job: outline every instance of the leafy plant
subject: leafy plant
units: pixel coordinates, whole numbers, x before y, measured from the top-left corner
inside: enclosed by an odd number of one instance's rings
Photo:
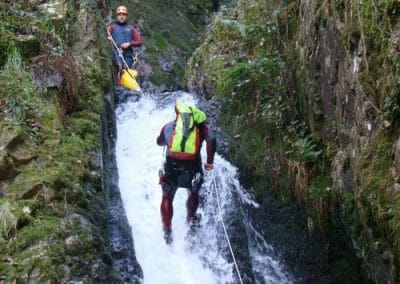
[[[316,200],[320,198],[324,198],[328,197],[331,193],[331,188],[330,188],[332,181],[332,180],[331,176],[327,175],[319,175],[314,179],[309,188],[310,197]]]
[[[315,144],[310,136],[308,136],[304,138],[301,138],[294,143],[291,150],[287,151],[286,153],[292,160],[303,163],[310,164],[315,162],[322,152],[322,150],[318,150],[318,148],[316,144]]]
[[[384,99],[384,109],[387,115],[390,119],[394,119],[400,115],[400,105],[397,98],[394,96],[386,96]]]

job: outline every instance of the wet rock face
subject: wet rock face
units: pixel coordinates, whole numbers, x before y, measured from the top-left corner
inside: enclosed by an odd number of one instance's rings
[[[158,58],[158,63],[162,71],[163,70],[165,72],[169,73],[173,70],[173,66],[172,66],[171,62],[170,62],[165,58],[163,56],[159,55]]]
[[[102,129],[103,173],[103,184],[108,194],[108,225],[109,243],[110,251],[114,268],[118,273],[122,283],[142,283],[143,277],[143,271],[135,256],[134,243],[132,232],[127,219],[118,186],[118,169],[116,165],[115,149],[116,127],[116,123],[114,109],[114,102],[110,94],[105,97],[102,124]]]
[[[383,218],[378,221],[382,208],[398,207],[393,200],[393,187],[398,188],[400,159],[399,142],[393,139],[398,132],[384,117],[385,111],[380,100],[388,94],[379,94],[378,85],[383,85],[380,78],[394,76],[382,67],[386,61],[391,61],[393,54],[388,53],[388,49],[375,48],[362,38],[367,32],[358,21],[369,21],[361,18],[354,21],[342,17],[341,13],[358,12],[351,8],[341,9],[330,5],[318,7],[318,1],[300,1],[300,27],[298,53],[306,73],[304,85],[304,89],[310,91],[309,102],[315,97],[320,98],[323,117],[308,117],[312,126],[319,124],[324,127],[315,127],[313,134],[318,135],[325,145],[333,144],[337,151],[332,161],[331,175],[333,179],[333,188],[341,199],[343,193],[349,193],[355,200],[357,210],[361,212],[370,212],[371,216],[361,214],[361,217],[345,216],[347,228],[357,247],[365,255],[363,260],[371,267],[370,273],[375,275],[378,282],[395,282],[391,266],[393,262],[386,257],[388,253],[372,244],[382,242],[388,245],[388,251],[396,250],[396,229],[391,227],[392,232],[382,239],[382,232],[390,228],[389,222]],[[306,112],[315,114],[318,109],[310,104]],[[391,36],[393,50],[396,50],[396,38],[395,33]],[[313,15],[318,15],[320,22],[314,22]],[[378,71],[372,67],[378,60]],[[390,153],[390,155],[383,157],[380,153]],[[345,203],[344,207],[353,205]],[[393,154],[395,160],[390,160]],[[375,199],[370,196],[380,196]],[[377,35],[382,31],[376,30]],[[385,36],[390,35],[391,29]],[[385,47],[385,43],[378,43]],[[392,263],[387,266],[383,263]],[[347,34],[349,30],[354,32]]]
[[[92,49],[91,48],[94,42],[96,42],[95,19],[87,14],[91,12],[87,9],[79,9],[77,17],[77,22],[75,23],[76,27],[74,28],[75,32],[73,38],[73,46],[74,50],[78,50],[82,51],[89,56],[93,56],[91,53]]]
[[[332,170],[333,186],[337,191],[342,192],[352,192],[354,187],[353,172],[350,166],[350,159],[347,152],[343,151],[338,151],[332,162]]]
[[[46,3],[41,4],[37,6],[38,10],[39,10],[49,15],[52,19],[56,20],[60,20],[64,18],[67,10],[64,1],[55,0],[51,0]]]
[[[303,19],[300,28],[299,44],[297,48],[301,62],[310,66],[305,71],[308,77],[304,83],[310,103],[311,112],[313,115],[310,122],[315,125],[322,122],[327,126],[322,128],[321,138],[327,141],[334,139],[339,139],[340,144],[347,145],[350,138],[350,130],[353,125],[355,119],[354,115],[364,116],[362,113],[353,111],[362,106],[356,106],[362,102],[357,100],[360,96],[359,92],[361,88],[358,81],[357,74],[352,73],[349,69],[349,58],[338,34],[334,21],[329,19],[327,25],[314,30],[314,23],[310,20],[316,12],[316,7],[312,6],[313,1],[309,2],[302,1],[304,12]],[[315,115],[318,111],[319,106],[311,102],[319,95],[320,93],[321,104],[324,116],[323,120]],[[340,129],[335,129],[333,122],[341,125]]]
[[[197,93],[202,95],[206,98],[212,98],[215,93],[213,86],[208,82],[207,83],[205,72],[201,69],[196,76],[189,81],[188,84],[188,88],[190,92]]]

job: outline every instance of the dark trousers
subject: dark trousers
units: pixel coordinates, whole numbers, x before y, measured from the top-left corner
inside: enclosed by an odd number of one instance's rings
[[[178,187],[182,187],[188,189],[188,197],[186,202],[187,216],[187,221],[188,221],[195,216],[199,203],[199,193],[203,180],[203,174],[201,166],[201,158],[193,161],[181,161],[172,159],[168,157],[164,167],[165,175],[161,177],[160,181],[163,193],[160,208],[163,226],[163,230],[171,230],[171,225],[173,213],[173,200]]]
[[[115,48],[113,48],[113,60],[114,64],[118,67],[118,69],[122,70],[122,68],[125,68],[124,64],[119,54]],[[131,68],[134,60],[133,59],[133,50],[131,47],[131,50],[126,50],[126,51],[122,53],[123,57],[129,68]]]

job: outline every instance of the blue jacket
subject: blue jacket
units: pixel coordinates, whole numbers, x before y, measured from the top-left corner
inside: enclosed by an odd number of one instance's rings
[[[114,40],[119,47],[123,43],[129,42],[130,46],[127,48],[123,50],[125,56],[126,55],[132,55],[133,53],[133,48],[131,47],[141,46],[141,39],[139,34],[137,30],[131,25],[126,22],[122,23],[118,22],[117,23],[111,24],[108,28],[109,31]]]

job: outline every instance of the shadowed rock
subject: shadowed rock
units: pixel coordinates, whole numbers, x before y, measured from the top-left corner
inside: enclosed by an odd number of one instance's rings
[[[24,134],[19,134],[17,135],[9,133],[4,133],[0,135],[0,180],[5,180],[13,178],[18,175],[19,171],[17,169],[18,166],[24,165],[30,162],[35,157],[31,150],[32,146],[28,136]]]
[[[24,134],[20,134],[16,136],[8,143],[8,144],[6,148],[9,155],[12,159],[15,166],[17,167],[21,165],[24,165],[28,163],[33,159],[35,158],[35,156],[32,152],[33,145],[32,144],[28,136]]]
[[[18,172],[8,155],[6,151],[3,149],[4,150],[0,150],[0,180],[6,180],[14,177],[18,175]]]
[[[27,189],[20,192],[17,195],[17,199],[37,199],[39,195],[43,192],[44,185],[40,183],[41,184],[36,184],[30,187],[24,187]]]

